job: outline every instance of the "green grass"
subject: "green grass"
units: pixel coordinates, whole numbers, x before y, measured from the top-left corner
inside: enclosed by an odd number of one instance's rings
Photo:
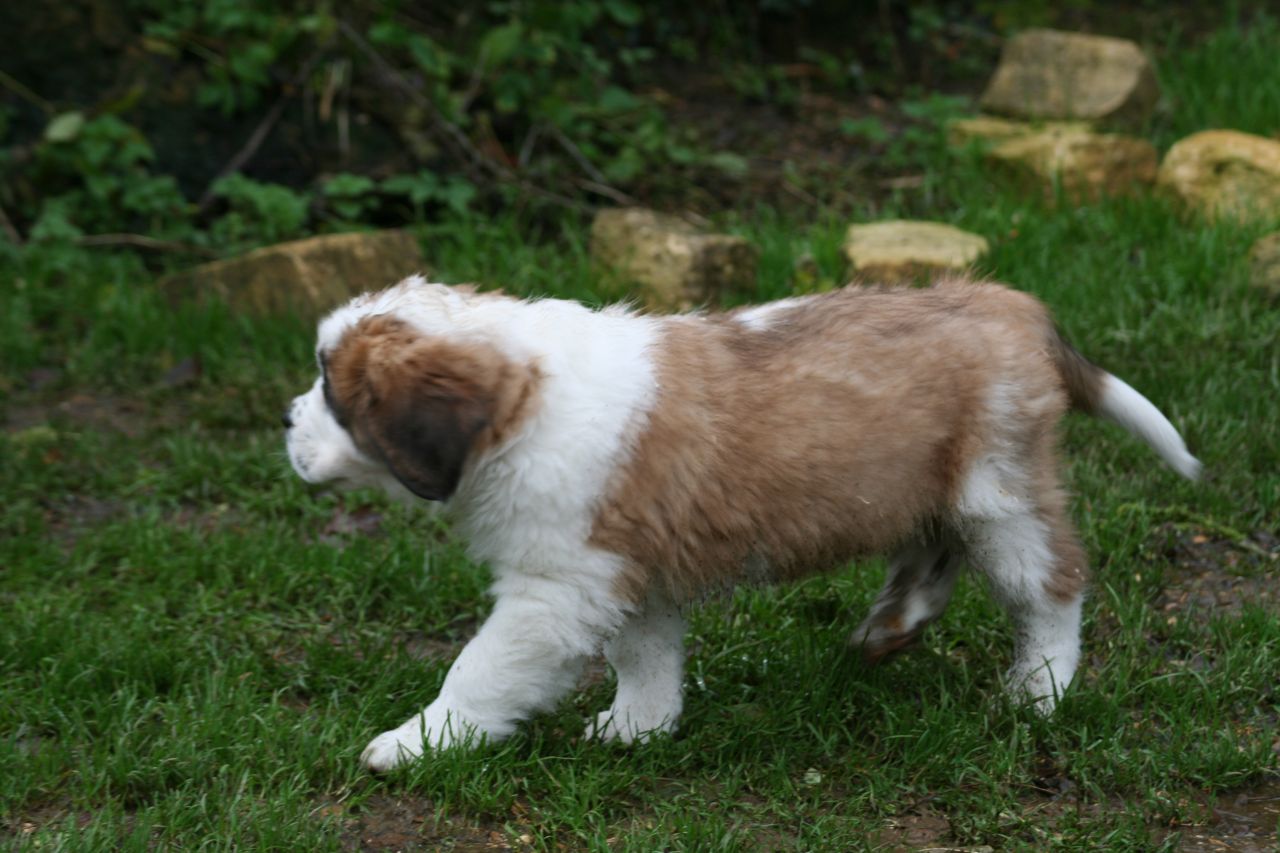
[[[1280,88],[1273,83],[1276,50],[1280,48],[1280,17],[1258,8],[1245,12],[1236,9],[1227,11],[1235,23],[1198,40],[1193,33],[1178,32],[1164,47],[1168,60],[1156,66],[1164,103],[1152,123],[1151,132],[1162,150],[1181,137],[1206,129],[1232,129],[1263,135],[1274,134],[1280,109]]]
[[[486,613],[485,578],[439,521],[368,495],[312,495],[287,469],[276,421],[283,402],[311,381],[310,331],[295,321],[240,318],[216,306],[168,306],[137,259],[34,248],[0,258],[0,394],[11,424],[0,440],[0,824],[5,843],[32,849],[339,849],[370,837],[429,849],[499,836],[518,846],[635,850],[868,849],[903,838],[892,826],[932,814],[950,822],[942,843],[1016,849],[1150,849],[1175,845],[1165,830],[1210,821],[1207,803],[1275,782],[1280,631],[1274,600],[1204,614],[1158,609],[1157,596],[1187,575],[1178,555],[1200,534],[1222,574],[1275,575],[1247,534],[1280,529],[1280,308],[1247,289],[1244,253],[1266,226],[1210,225],[1184,217],[1157,197],[1050,206],[991,182],[971,158],[937,154],[925,188],[875,202],[859,218],[928,215],[983,233],[994,245],[983,271],[1041,296],[1080,349],[1148,394],[1184,432],[1211,472],[1203,484],[1181,482],[1145,448],[1112,427],[1072,417],[1063,438],[1077,516],[1097,577],[1086,609],[1085,660],[1078,682],[1050,721],[1008,705],[997,686],[1012,647],[1009,625],[978,584],[966,581],[920,650],[867,670],[843,642],[874,595],[884,567],[873,562],[790,587],[748,590],[695,609],[690,630],[686,712],[679,737],[631,751],[582,742],[582,718],[608,705],[610,681],[593,681],[506,743],[468,754],[441,754],[382,780],[356,768],[363,743],[422,706],[437,690],[454,650]],[[423,228],[428,260],[443,278],[596,300],[622,291],[588,264],[584,223],[568,220],[533,239],[531,226],[516,215]],[[1272,132],[1252,110],[1280,96],[1276,75],[1249,77],[1257,32],[1223,32],[1161,71],[1200,123],[1214,102],[1251,129]],[[764,251],[757,299],[785,295],[794,258],[811,253],[826,279],[841,280],[839,245],[847,219],[823,210],[808,218],[762,209],[724,217]],[[1056,808],[1040,792],[1048,780],[1069,780],[1084,805]],[[196,357],[204,371],[192,386],[167,387],[165,370]],[[375,535],[345,534],[334,525],[366,510],[381,517]],[[51,389],[27,391],[30,370],[63,366]],[[1216,94],[1246,81],[1261,93],[1235,100]],[[79,394],[89,409],[57,405]]]

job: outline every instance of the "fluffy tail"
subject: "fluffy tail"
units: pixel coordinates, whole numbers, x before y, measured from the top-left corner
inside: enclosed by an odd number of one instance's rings
[[[1180,434],[1164,415],[1148,400],[1125,382],[1089,361],[1072,347],[1056,329],[1051,331],[1050,350],[1056,366],[1063,379],[1073,407],[1117,424],[1148,444],[1175,470],[1189,479],[1198,479],[1202,464],[1189,453]]]

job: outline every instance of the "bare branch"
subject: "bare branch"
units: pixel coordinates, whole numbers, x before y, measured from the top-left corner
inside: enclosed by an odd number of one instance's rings
[[[535,146],[542,133],[542,123],[534,123],[526,134],[524,139],[520,147],[517,158],[517,164],[522,168],[527,166]]]
[[[561,146],[589,176],[597,184],[604,185],[608,183],[605,177],[585,155],[577,145],[569,139],[557,126],[553,124],[548,126],[551,134]]]
[[[633,197],[610,185],[605,177],[585,155],[578,146],[557,127],[550,124],[549,129],[550,134],[589,176],[591,180],[579,179],[575,182],[584,189],[609,198],[622,205],[635,206],[638,202]]]
[[[2,207],[0,207],[0,230],[4,233],[7,238],[17,246],[23,245],[23,240],[21,235],[11,221]]]
[[[55,105],[41,97],[29,88],[2,70],[0,70],[0,84],[35,106],[47,114],[55,112]]]
[[[109,233],[82,236],[75,240],[76,245],[93,247],[130,246],[158,251],[194,254],[210,258],[218,258],[218,253],[211,249],[193,244],[156,239],[145,235],[126,233]]]
[[[317,50],[307,61],[293,78],[241,148],[223,167],[212,180],[197,204],[197,214],[204,213],[214,200],[214,185],[223,178],[241,170],[244,166],[255,154],[279,120],[288,101],[294,94],[294,90],[304,83],[321,57],[322,51]]]
[[[475,146],[457,125],[447,119],[430,99],[426,97],[380,55],[357,30],[345,21],[338,20],[339,29],[377,68],[383,77],[429,117],[433,130],[460,155],[471,168],[473,177],[478,172],[487,173],[499,182],[510,185],[544,200],[577,210],[593,210],[591,205],[535,185],[520,177],[507,165],[488,156]]]
[[[381,74],[416,105],[427,113],[435,130],[473,165],[498,174],[508,174],[510,170],[488,158],[472,144],[460,128],[447,120],[433,102],[424,96],[384,59],[357,30],[344,20],[339,20],[338,25],[340,30],[378,69]]]
[[[586,190],[606,197],[623,206],[635,206],[640,203],[633,197],[609,185],[585,179],[579,179],[574,183]]]

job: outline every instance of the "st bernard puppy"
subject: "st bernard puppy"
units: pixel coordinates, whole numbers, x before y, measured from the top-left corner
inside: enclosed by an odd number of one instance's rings
[[[963,563],[978,571],[1016,624],[1016,649],[1007,684],[1048,712],[1076,671],[1087,562],[1068,515],[1054,452],[1058,421],[1071,408],[1114,421],[1145,441],[1177,471],[1194,479],[1200,467],[1171,423],[1139,392],[1082,357],[1058,334],[1044,306],[1032,296],[994,284],[952,279],[928,289],[849,288],[727,312],[652,317],[621,306],[597,310],[557,299],[524,300],[411,278],[340,307],[318,325],[318,379],[286,411],[287,449],[293,467],[306,482],[380,487],[403,497],[446,502],[472,558],[492,567],[493,613],[452,664],[439,695],[418,715],[371,740],[361,759],[372,770],[387,770],[435,748],[509,736],[520,721],[551,707],[574,686],[585,660],[602,649],[617,675],[617,696],[589,727],[597,737],[629,742],[674,729],[682,709],[684,604],[741,581],[787,581],[875,554],[891,555],[886,584],[852,637],[870,661],[908,645],[944,611]]]

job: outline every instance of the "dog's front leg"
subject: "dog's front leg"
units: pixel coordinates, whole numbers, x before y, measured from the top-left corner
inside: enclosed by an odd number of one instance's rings
[[[680,609],[664,595],[652,594],[640,611],[631,615],[618,632],[605,646],[605,654],[617,677],[617,691],[612,706],[589,722],[589,732],[603,741],[618,740],[627,744],[674,731],[682,710],[682,688],[684,665],[683,641],[686,624]]]
[[[613,629],[608,620],[621,618],[582,604],[573,590],[544,585],[533,589],[525,588],[520,595],[500,596],[492,614],[451,666],[437,699],[398,728],[383,733],[371,741],[361,756],[362,764],[375,771],[385,771],[420,756],[427,749],[504,739],[513,732],[518,723],[536,712],[549,709],[575,685],[587,657],[597,649],[603,635]]]

